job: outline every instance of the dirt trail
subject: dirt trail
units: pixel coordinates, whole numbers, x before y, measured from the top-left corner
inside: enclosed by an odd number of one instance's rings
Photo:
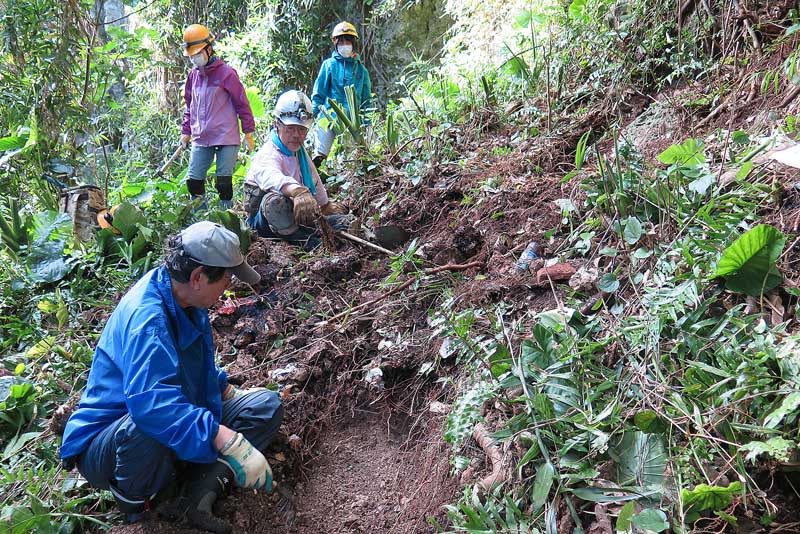
[[[439,501],[429,500],[427,484],[434,485],[435,479],[446,473],[446,461],[443,474],[441,466],[420,465],[420,451],[409,439],[406,427],[389,416],[372,413],[360,412],[350,421],[344,421],[325,433],[318,445],[319,454],[308,480],[297,488],[297,513],[295,525],[290,531],[298,534],[370,532],[401,533],[425,532],[424,523],[426,511],[419,508],[427,503],[429,508],[435,508],[442,502],[447,502],[448,493],[442,492],[435,497]],[[435,514],[437,510],[433,509],[428,512]]]
[[[403,534],[435,532],[425,521],[427,516],[442,516],[441,505],[452,500],[457,487],[448,477],[447,455],[439,442],[427,443],[415,440],[409,435],[409,421],[392,414],[357,410],[353,418],[338,421],[322,434],[315,448],[318,454],[306,468],[302,481],[276,480],[282,488],[270,494],[254,493],[239,490],[216,505],[216,512],[234,525],[234,532],[261,534],[290,533],[294,534],[381,533]],[[116,534],[192,534],[202,532],[154,519],[141,524],[121,526],[110,530]],[[270,460],[276,462],[275,453]]]

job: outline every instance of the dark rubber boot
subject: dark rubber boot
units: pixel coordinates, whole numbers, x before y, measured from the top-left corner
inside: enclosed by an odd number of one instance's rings
[[[192,526],[205,531],[220,534],[229,534],[232,530],[231,525],[225,520],[215,517],[212,512],[212,507],[219,496],[224,494],[231,486],[233,478],[233,473],[227,465],[218,461],[211,464],[200,465],[192,471],[184,485],[183,494],[176,502],[160,507],[158,511],[160,516],[169,521],[178,521],[185,517]]]

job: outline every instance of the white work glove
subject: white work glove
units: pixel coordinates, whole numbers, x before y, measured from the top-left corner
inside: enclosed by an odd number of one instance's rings
[[[266,459],[261,452],[254,447],[241,433],[236,433],[232,441],[224,446],[219,452],[221,461],[225,462],[230,467],[234,474],[235,483],[238,487],[257,489],[263,488],[267,491],[271,491],[273,483],[272,471]]]

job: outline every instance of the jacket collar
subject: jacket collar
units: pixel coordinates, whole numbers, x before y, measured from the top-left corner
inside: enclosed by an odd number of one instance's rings
[[[214,55],[210,59],[209,63],[202,67],[195,67],[201,75],[208,76],[212,74],[219,68],[224,65],[224,61]]]
[[[198,327],[191,319],[189,314],[194,315],[198,321],[202,321],[202,317],[198,313],[199,309],[193,308],[186,310],[178,307],[172,292],[172,281],[167,271],[165,266],[161,266],[154,274],[156,278],[156,285],[165,305],[171,323],[175,328],[177,338],[177,342],[181,350],[184,350],[194,343],[202,334],[201,330]]]
[[[354,54],[352,57],[348,58],[343,57],[338,51],[334,49],[332,53],[331,57],[337,60],[337,61],[341,61],[347,63],[352,62],[356,62],[360,63],[360,58],[359,54]]]

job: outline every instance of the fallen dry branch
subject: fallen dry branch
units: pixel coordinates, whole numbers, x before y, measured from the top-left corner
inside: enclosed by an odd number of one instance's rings
[[[363,239],[344,231],[340,231],[336,234],[351,241],[352,241],[366,246],[391,256],[395,254],[394,252]]]
[[[501,448],[497,444],[494,439],[489,436],[489,432],[482,423],[477,423],[473,431],[473,437],[477,443],[485,453],[492,470],[490,474],[481,479],[477,484],[483,491],[489,492],[494,485],[499,484],[505,481],[507,477],[507,473],[503,468],[503,464],[502,460],[503,456]]]
[[[352,314],[370,306],[404,290],[412,284],[417,278],[413,276],[403,283],[382,295],[337,314],[330,318],[327,322],[333,322],[341,318]],[[423,271],[423,275],[430,275],[445,271],[462,271],[468,269],[482,266],[482,262],[473,262],[466,264],[454,264],[450,263],[445,265]]]

